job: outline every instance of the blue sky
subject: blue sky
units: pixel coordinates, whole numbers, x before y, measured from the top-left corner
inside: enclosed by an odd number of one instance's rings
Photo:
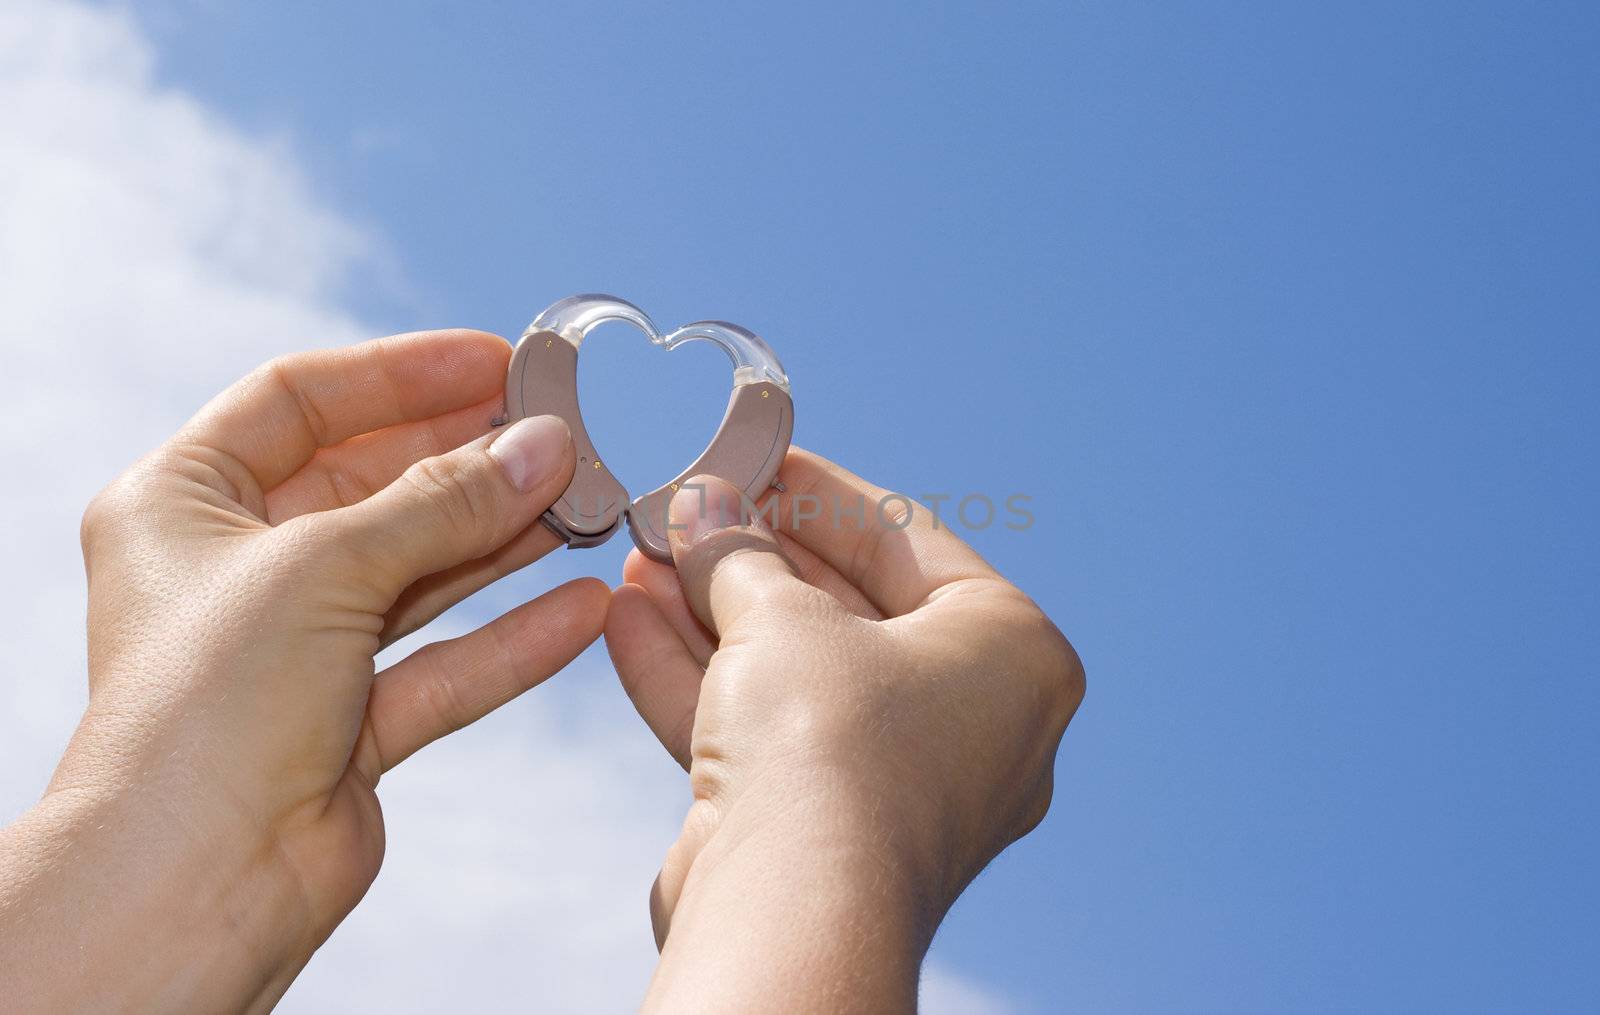
[[[1057,620],[1085,657],[1091,689],[1060,755],[1056,804],[1045,825],[986,871],[940,932],[935,958],[1015,1010],[1592,1010],[1600,1000],[1597,886],[1600,688],[1595,379],[1600,366],[1599,13],[1581,4],[1351,4],[1313,11],[1282,4],[709,5],[160,3],[130,8],[157,55],[156,80],[293,156],[315,198],[377,240],[335,298],[342,310],[377,332],[463,324],[515,335],[543,305],[574,291],[616,291],[668,324],[714,316],[750,325],[775,346],[794,380],[797,442],[906,492],[1033,496],[1034,528],[975,532],[971,540]],[[664,356],[625,332],[586,344],[581,382],[590,431],[631,486],[653,486],[696,452],[724,407],[725,363],[703,346]],[[481,617],[570,574],[617,574],[625,540],[563,555],[468,604]],[[537,692],[559,715],[625,718],[627,701],[604,679],[558,680]],[[652,785],[673,780],[667,755],[641,754]]]

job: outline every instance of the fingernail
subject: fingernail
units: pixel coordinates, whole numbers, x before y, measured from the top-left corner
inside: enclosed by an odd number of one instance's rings
[[[527,494],[559,468],[570,434],[564,421],[554,416],[545,415],[522,419],[512,424],[491,443],[488,451],[500,464],[510,482],[519,491]]]
[[[685,545],[691,544],[707,532],[746,524],[750,520],[744,510],[739,491],[722,481],[709,477],[696,477],[684,483],[672,499],[669,511],[671,529],[681,533]]]

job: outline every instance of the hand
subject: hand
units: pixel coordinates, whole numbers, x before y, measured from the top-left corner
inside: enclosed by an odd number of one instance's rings
[[[492,434],[510,349],[494,335],[457,331],[408,335],[270,362],[211,402],[171,440],[119,478],[90,505],[81,529],[89,586],[89,707],[42,801],[0,839],[0,981],[27,993],[10,1001],[28,1010],[99,1008],[226,1010],[268,1007],[376,877],[385,844],[376,787],[381,774],[427,743],[477,718],[559,670],[599,634],[609,590],[593,579],[563,585],[462,638],[429,646],[374,677],[373,655],[383,645],[560,543],[537,519],[570,482],[574,452],[564,423],[544,416]]]
[[[690,773],[694,801],[652,893],[652,914],[663,953],[647,1006],[700,1011],[768,1008],[885,1010],[913,1005],[920,960],[942,915],[985,863],[1040,822],[1050,801],[1053,763],[1060,738],[1083,695],[1083,671],[1072,647],[1036,605],[931,516],[813,455],[792,450],[779,478],[788,492],[766,500],[759,514],[741,510],[738,492],[718,480],[698,476],[677,493],[671,505],[673,569],[631,555],[606,623],[606,640],[622,682],[648,725]]]

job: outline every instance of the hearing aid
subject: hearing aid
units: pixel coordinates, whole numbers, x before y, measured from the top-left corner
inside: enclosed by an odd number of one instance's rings
[[[731,483],[753,504],[773,485],[791,440],[794,416],[789,380],[773,350],[754,332],[723,321],[698,321],[663,334],[644,311],[628,301],[604,294],[581,294],[560,300],[535,317],[515,346],[506,380],[506,422],[544,414],[559,416],[569,425],[577,461],[572,482],[541,519],[573,548],[604,544],[626,521],[638,549],[654,560],[670,564],[668,508],[672,496],[696,475],[712,475]],[[595,327],[610,321],[625,322],[641,330],[652,345],[668,351],[688,342],[707,341],[721,348],[733,362],[733,386],[725,416],[706,449],[671,481],[630,501],[627,491],[605,465],[585,428],[577,394],[577,362],[582,342]]]

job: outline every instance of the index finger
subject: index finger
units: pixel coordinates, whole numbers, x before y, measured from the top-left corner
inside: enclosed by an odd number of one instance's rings
[[[268,362],[214,398],[182,430],[178,437],[224,452],[246,467],[264,492],[280,484],[310,460],[317,450],[353,437],[396,424],[427,419],[487,399],[503,387],[511,346],[503,339],[483,332],[455,329],[404,334],[344,347],[293,354]]]
[[[999,574],[975,551],[913,499],[878,487],[821,457],[799,448],[791,448],[777,477],[785,489],[761,504],[765,518],[828,564],[865,595],[885,617],[904,616],[925,603],[936,591],[957,581],[974,578],[999,579]]]

